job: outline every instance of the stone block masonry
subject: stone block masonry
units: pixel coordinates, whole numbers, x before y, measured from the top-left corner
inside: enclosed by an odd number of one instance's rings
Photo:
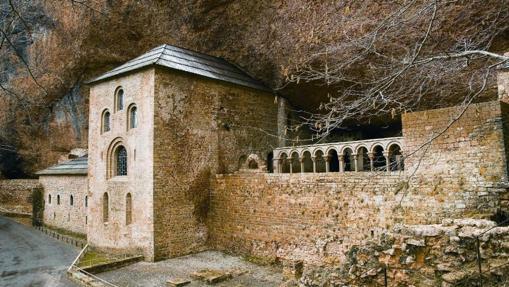
[[[153,205],[154,223],[154,247],[155,259],[179,256],[207,249],[206,243],[208,235],[206,223],[211,179],[218,173],[228,173],[239,169],[239,159],[255,154],[261,159],[265,159],[277,144],[277,106],[274,102],[274,96],[266,92],[180,73],[156,69],[154,94],[154,150],[153,155],[154,177]]]
[[[208,221],[209,237],[209,244],[212,248],[264,258],[270,261],[287,260],[301,260],[307,263],[336,262],[345,260],[345,252],[350,248],[382,234],[385,229],[413,214],[417,217],[423,216],[422,210],[429,210],[428,202],[421,200],[411,201],[405,198],[405,202],[412,202],[412,208],[398,208],[404,193],[399,189],[405,185],[404,178],[397,174],[349,173],[298,174],[248,174],[218,175],[213,184]]]
[[[508,183],[507,166],[508,144],[507,113],[502,112],[508,110],[507,104],[500,102],[489,102],[471,105],[467,108],[461,107],[454,107],[406,114],[402,115],[406,174],[412,176],[414,183],[411,187],[422,191],[431,192],[446,188],[448,192],[445,198],[437,195],[433,199],[447,208],[459,210],[469,210],[487,214],[495,212],[498,208],[502,208],[502,201],[507,192]],[[452,121],[462,114],[458,120]]]
[[[52,228],[61,229],[72,232],[85,235],[88,218],[87,210],[88,200],[88,179],[86,175],[49,175],[40,177],[39,181],[44,188],[44,199],[43,220],[44,224]]]
[[[213,180],[207,224],[209,234],[208,244],[213,248],[275,260],[301,260],[308,264],[329,264],[346,260],[347,253],[355,246],[360,246],[371,240],[382,237],[385,232],[396,224],[439,224],[443,218],[487,217],[504,207],[507,193],[507,155],[505,137],[504,105],[496,101],[472,105],[465,110],[459,120],[450,122],[462,109],[458,107],[407,114],[403,116],[403,149],[405,157],[405,172],[366,172],[283,174],[266,174],[240,173],[229,175],[219,175]]]
[[[40,186],[38,179],[14,179],[12,180],[0,180],[0,212],[10,213],[17,214],[32,214],[32,192],[34,188],[39,188]]]

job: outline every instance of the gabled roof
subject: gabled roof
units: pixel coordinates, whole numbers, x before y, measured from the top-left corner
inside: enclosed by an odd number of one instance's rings
[[[227,82],[265,91],[271,91],[260,82],[254,79],[235,65],[230,63],[223,59],[177,47],[169,45],[163,45],[153,49],[146,53],[88,82],[93,83],[101,81],[132,71],[153,65],[169,68]]]
[[[88,171],[88,157],[86,154],[85,156],[77,158],[55,165],[43,170],[36,173],[38,175],[87,175]]]

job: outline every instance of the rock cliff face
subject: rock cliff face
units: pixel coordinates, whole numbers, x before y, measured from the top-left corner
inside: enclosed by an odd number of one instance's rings
[[[1,169],[4,176],[15,177],[32,174],[36,170],[56,162],[57,158],[75,147],[87,147],[88,90],[83,82],[162,43],[175,45],[225,58],[238,65],[273,88],[283,87],[285,79],[294,68],[308,59],[309,55],[324,51],[324,47],[369,28],[386,13],[394,9],[389,3],[346,1],[314,1],[280,0],[241,1],[225,0],[161,1],[104,0],[92,1],[75,1],[39,0],[35,1],[15,0],[0,5],[0,25],[5,35],[0,52],[0,82],[2,86],[0,112],[0,143],[9,148],[1,151]],[[286,87],[279,91],[289,96],[293,103],[301,106],[316,105],[326,97],[328,90],[305,87],[297,89]],[[476,19],[469,20],[470,13],[482,15],[483,11],[466,11],[460,17],[466,26]],[[356,25],[356,16],[370,21]]]

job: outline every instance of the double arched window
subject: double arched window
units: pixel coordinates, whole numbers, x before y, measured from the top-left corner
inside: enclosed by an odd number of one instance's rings
[[[119,111],[123,110],[124,106],[124,90],[120,87],[118,88],[117,89],[115,95],[115,111]]]
[[[110,113],[107,109],[103,111],[101,119],[101,133],[107,132],[110,131]]]

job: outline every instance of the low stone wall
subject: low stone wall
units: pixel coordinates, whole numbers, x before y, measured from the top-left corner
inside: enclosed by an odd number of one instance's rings
[[[41,187],[37,179],[15,179],[11,180],[0,180],[0,212],[4,213],[13,214],[27,215],[32,213],[32,193],[35,188],[39,188]]]
[[[259,257],[272,261],[301,260],[309,264],[333,264],[346,261],[348,252],[355,246],[361,246],[374,239],[379,238],[397,224],[439,224],[443,218],[459,218],[474,214],[481,216],[475,202],[483,202],[484,198],[472,193],[460,192],[459,183],[446,181],[423,182],[421,178],[413,178],[409,180],[402,174],[396,173],[346,172],[348,173],[286,174],[239,173],[231,175],[218,175],[213,183],[208,218],[209,246],[225,251]]]

